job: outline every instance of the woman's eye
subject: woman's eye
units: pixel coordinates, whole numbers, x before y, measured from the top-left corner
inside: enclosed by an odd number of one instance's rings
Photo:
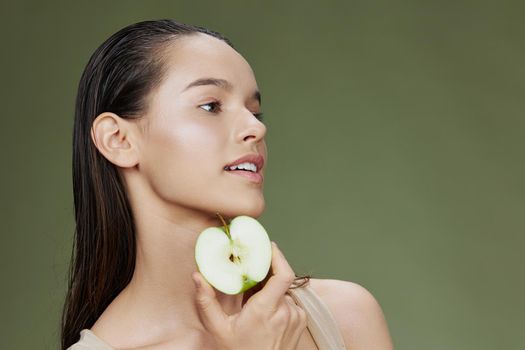
[[[221,102],[217,101],[213,101],[215,102],[211,102],[204,104],[203,104],[198,107],[202,108],[207,111],[213,113],[218,113],[221,109],[220,110],[221,104]],[[260,121],[264,120],[263,119],[263,113],[261,112],[252,114]]]
[[[221,104],[218,102],[211,102],[198,106],[208,111],[214,113],[221,109],[220,108]]]

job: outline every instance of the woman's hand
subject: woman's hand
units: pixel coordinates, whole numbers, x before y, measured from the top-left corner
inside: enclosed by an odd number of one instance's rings
[[[197,304],[201,319],[205,327],[214,338],[219,350],[259,349],[264,350],[291,350],[296,348],[300,338],[307,325],[307,319],[305,311],[296,304],[291,296],[285,294],[294,280],[295,275],[285,258],[274,242],[272,242],[272,263],[271,268],[272,274],[263,288],[248,299],[239,313],[231,315],[226,314],[217,300],[215,292],[199,273],[195,272],[193,276],[197,286]]]

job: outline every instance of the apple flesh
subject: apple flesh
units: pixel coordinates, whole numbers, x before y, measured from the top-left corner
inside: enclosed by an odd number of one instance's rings
[[[251,288],[264,279],[270,270],[272,251],[270,239],[264,227],[255,219],[249,216],[238,216],[231,220],[230,225],[226,224],[220,215],[224,227],[209,227],[202,231],[197,239],[195,249],[195,258],[199,271],[212,286],[223,293],[233,295],[241,293]]]

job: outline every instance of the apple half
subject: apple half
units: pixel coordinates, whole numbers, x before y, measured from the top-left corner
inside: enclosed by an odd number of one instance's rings
[[[253,287],[267,276],[271,265],[272,249],[270,239],[265,229],[256,219],[244,215],[233,218],[228,226],[220,214],[217,214],[223,223],[223,227],[208,227],[201,232],[197,239],[195,249],[195,258],[199,271],[212,286],[223,293],[233,295],[241,293]]]

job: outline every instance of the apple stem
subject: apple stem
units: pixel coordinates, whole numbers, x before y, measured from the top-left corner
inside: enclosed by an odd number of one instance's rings
[[[222,222],[225,229],[225,231],[229,239],[231,240],[231,235],[230,235],[228,226],[222,216],[218,213],[216,213],[216,214]]]

